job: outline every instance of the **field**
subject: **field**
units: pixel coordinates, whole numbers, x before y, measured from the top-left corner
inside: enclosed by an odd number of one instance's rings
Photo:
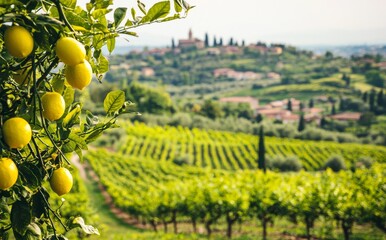
[[[268,228],[270,239],[288,239],[294,235],[304,236],[307,228],[310,234],[334,239],[343,237],[334,222],[334,218],[355,223],[353,236],[362,239],[382,239],[381,232],[368,224],[377,220],[377,211],[386,205],[378,190],[384,183],[385,168],[378,164],[371,170],[358,171],[354,174],[350,172],[343,172],[336,174],[331,172],[313,173],[284,174],[268,172],[265,176],[262,172],[246,170],[230,171],[186,166],[181,167],[171,163],[121,155],[99,150],[88,153],[85,157],[99,177],[101,182],[114,200],[114,204],[138,220],[138,223],[147,222],[146,228],[162,231],[185,233],[201,233],[179,237],[183,239],[199,239],[207,231],[220,239],[231,233],[239,239],[255,239],[262,235],[260,215],[262,214],[276,223]],[[303,218],[312,218],[315,228],[303,223]],[[152,235],[157,239],[168,239],[173,235]],[[143,235],[138,233],[138,239],[148,239],[143,236],[151,236],[148,231]],[[297,225],[288,220],[295,216],[297,220]]]
[[[208,167],[214,169],[236,170],[241,169],[256,169],[257,151],[258,137],[246,134],[194,129],[192,130],[180,127],[150,127],[140,123],[124,125],[127,135],[118,148],[118,152],[128,156],[149,159],[158,160],[162,162],[172,162],[179,159],[184,159],[193,165],[199,167]],[[331,142],[304,141],[293,139],[286,139],[267,137],[265,142],[268,159],[277,156],[287,157],[294,156],[298,157],[305,170],[316,170],[320,169],[328,158],[333,155],[341,155],[345,160],[348,167],[354,163],[362,156],[370,157],[374,160],[380,162],[386,162],[386,148],[370,145],[348,144],[342,144]]]

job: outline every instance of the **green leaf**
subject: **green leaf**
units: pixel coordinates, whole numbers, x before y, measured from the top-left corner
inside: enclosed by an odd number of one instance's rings
[[[134,25],[132,21],[128,19],[125,24],[126,27],[129,27]]]
[[[117,8],[116,10],[115,8],[114,15],[114,19],[115,27],[118,27],[119,25],[123,20],[126,14],[127,10],[127,8]]]
[[[140,9],[142,13],[146,15],[146,11],[145,4],[144,4],[139,0],[137,0],[137,4],[139,9]]]
[[[178,13],[182,11],[182,7],[181,2],[180,0],[174,0],[174,7],[176,12]]]
[[[91,234],[100,235],[98,229],[90,225],[86,225],[83,218],[81,217],[76,217],[72,222],[72,226],[79,227],[87,234]]]
[[[163,1],[155,4],[151,7],[146,15],[141,19],[140,23],[146,23],[155,21],[160,19],[161,18],[165,17],[169,14],[170,10],[170,1]]]
[[[36,223],[32,223],[28,225],[27,230],[30,234],[36,237],[37,237],[41,236],[41,232],[42,233],[40,228]]]
[[[103,16],[104,16],[112,10],[110,9],[96,9],[98,10],[94,10],[91,15],[93,15],[91,16],[95,19],[98,19]]]
[[[112,53],[115,48],[115,44],[116,40],[115,42],[115,37],[110,37],[112,38],[107,39],[107,46],[109,53]]]
[[[61,94],[62,94],[62,93],[64,89],[64,82],[65,82],[63,78],[62,77],[58,77],[58,75],[55,75],[51,81],[51,84],[55,92],[57,92]]]
[[[80,116],[81,108],[79,104],[77,104],[75,108],[70,111],[65,117],[63,120],[62,125],[65,128],[71,127],[76,124],[79,124],[80,122]]]
[[[76,6],[76,2],[78,1],[74,0],[60,0],[60,3],[67,7],[72,8],[70,9],[74,9]]]
[[[125,101],[125,94],[123,91],[119,90],[117,90],[109,92],[104,100],[104,109],[108,115],[115,112],[122,108],[123,105]]]
[[[65,101],[66,110],[67,109],[72,105],[72,104],[74,100],[74,94],[75,92],[73,88],[69,87],[67,87],[64,92],[63,97]]]
[[[23,236],[26,233],[28,225],[31,223],[32,217],[31,210],[27,202],[23,201],[17,201],[13,204],[11,212],[11,225],[15,232]]]
[[[109,69],[109,62],[106,57],[105,57],[102,55],[100,55],[99,60],[98,58],[99,62],[98,67],[99,73],[104,73],[108,71]]]
[[[134,8],[131,8],[131,14],[134,21],[136,20],[136,12]]]

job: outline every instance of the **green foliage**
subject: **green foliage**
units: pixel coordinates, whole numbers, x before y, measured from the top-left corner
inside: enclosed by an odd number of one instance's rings
[[[136,36],[130,29],[154,22],[162,22],[184,17],[191,7],[183,0],[178,1],[180,7],[177,13],[171,13],[169,2],[155,3],[147,12],[142,2],[138,1],[138,7],[142,13],[137,16],[132,8],[132,20],[128,19],[124,26],[122,22],[126,17],[127,8],[118,8],[114,10],[114,22],[110,21],[107,16],[112,10],[112,1],[94,0],[87,3],[85,9],[77,5],[77,1],[67,0],[53,0],[51,1],[0,1],[0,36],[1,40],[0,77],[1,127],[5,120],[16,116],[21,117],[28,121],[32,129],[32,140],[24,148],[12,149],[6,145],[2,135],[0,145],[0,156],[13,159],[19,171],[18,181],[12,188],[0,191],[1,218],[0,225],[0,238],[5,238],[12,230],[16,239],[66,239],[64,235],[74,227],[83,230],[85,234],[99,234],[97,229],[84,223],[84,219],[78,216],[81,212],[74,211],[75,207],[66,213],[60,214],[61,206],[54,208],[50,200],[54,194],[47,192],[43,186],[50,178],[54,170],[62,166],[70,168],[70,155],[75,152],[82,158],[82,151],[88,149],[87,144],[93,141],[107,129],[115,127],[116,118],[127,111],[124,92],[116,91],[109,93],[104,101],[104,108],[109,119],[101,120],[90,112],[82,111],[83,104],[75,97],[75,90],[65,83],[65,72],[56,54],[55,45],[59,38],[64,36],[74,38],[84,45],[86,52],[86,59],[90,62],[93,74],[102,82],[103,74],[109,70],[109,62],[102,52],[104,45],[111,53],[115,47],[115,38],[121,35]],[[23,26],[32,36],[34,43],[33,52],[22,59],[12,57],[3,46],[4,32],[12,25]],[[62,117],[54,121],[44,119],[41,97],[45,92],[55,91],[63,96],[66,108]],[[20,85],[15,81],[15,73],[29,69],[27,83]],[[79,197],[71,200],[81,203],[83,199]],[[70,200],[71,194],[64,196]],[[77,188],[75,183],[73,192]]]
[[[385,199],[381,195],[380,186],[385,183],[385,166],[376,164],[370,169],[335,173],[329,170],[324,172],[287,174],[274,173],[269,171],[265,174],[259,170],[229,171],[211,170],[189,166],[180,167],[165,161],[155,161],[147,157],[132,157],[128,158],[120,154],[113,154],[102,151],[95,151],[85,156],[90,164],[100,177],[102,183],[113,198],[115,204],[130,214],[145,219],[150,223],[173,218],[173,213],[178,216],[176,224],[180,221],[200,221],[205,225],[208,235],[212,231],[211,226],[222,219],[226,220],[228,227],[237,219],[247,220],[253,218],[260,220],[263,224],[274,220],[278,217],[286,217],[295,221],[304,223],[307,229],[306,235],[311,236],[314,223],[319,219],[323,218],[330,222],[338,219],[350,228],[355,223],[372,223],[380,226],[384,223],[385,211],[384,213]]]
[[[346,168],[344,160],[342,157],[343,156],[335,155],[333,156],[331,156],[326,162],[324,166],[325,169],[330,169],[335,172],[338,172],[342,170],[345,170]]]

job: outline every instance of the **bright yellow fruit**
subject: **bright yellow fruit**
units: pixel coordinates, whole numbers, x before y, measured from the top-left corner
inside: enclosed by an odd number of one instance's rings
[[[53,191],[59,195],[57,196],[61,196],[67,193],[71,190],[73,183],[73,178],[69,170],[63,167],[60,168],[54,171],[50,180],[50,185]]]
[[[68,83],[74,88],[80,89],[81,90],[85,87],[89,85],[92,79],[92,68],[88,61],[84,60],[83,62],[74,66],[67,66],[65,70],[65,76]]]
[[[63,97],[59,93],[55,92],[47,92],[42,96],[41,101],[42,101],[43,113],[44,118],[49,119],[47,120],[53,121],[58,119],[61,118],[64,113],[65,109],[65,101]]]
[[[62,37],[57,41],[55,51],[56,49],[56,54],[61,61],[67,65],[72,66],[76,65],[80,63],[84,60],[86,55],[86,51],[82,43],[81,43],[75,39],[70,37]]]
[[[4,36],[4,41],[5,47],[9,53],[11,55],[17,58],[24,58],[28,56],[32,51],[34,46],[34,41],[29,31],[24,28],[25,27],[17,26],[12,26],[6,29]]]
[[[18,170],[16,165],[11,159],[7,158],[1,158],[0,161],[0,189],[5,190],[11,187],[16,183],[18,176]]]
[[[32,135],[32,131],[30,126],[28,122],[22,118],[16,117],[7,120],[4,124],[2,129],[3,135],[4,140],[9,147],[12,148],[21,148],[28,144],[31,139]]]

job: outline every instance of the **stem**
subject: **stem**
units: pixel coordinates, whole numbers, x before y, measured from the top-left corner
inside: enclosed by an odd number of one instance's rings
[[[64,13],[63,8],[59,0],[54,0],[54,2],[58,10],[59,16],[59,17],[71,31],[75,33],[75,31],[72,27],[72,26],[68,21]]]
[[[44,169],[45,173],[48,174],[48,173],[44,166],[44,162],[40,152],[39,150],[40,150],[37,144],[35,139],[33,138],[32,137],[32,141],[34,145],[38,155],[38,159],[39,159],[43,169]]]
[[[57,213],[51,208],[49,203],[42,192],[40,188],[39,190],[39,194],[40,193],[43,199],[46,204],[46,206],[54,215],[59,221],[60,225],[61,224],[67,233],[68,229],[62,221]],[[55,229],[54,225],[52,224],[52,227]],[[52,222],[51,217],[50,220]],[[49,211],[48,214],[49,216]]]

